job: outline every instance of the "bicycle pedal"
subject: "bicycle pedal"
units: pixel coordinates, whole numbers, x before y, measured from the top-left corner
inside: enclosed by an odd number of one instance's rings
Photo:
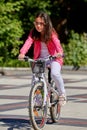
[[[52,106],[55,106],[58,102],[60,100],[55,100],[54,102],[53,100]]]

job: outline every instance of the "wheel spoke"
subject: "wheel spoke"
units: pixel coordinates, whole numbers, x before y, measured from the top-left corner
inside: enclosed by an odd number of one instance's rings
[[[54,81],[52,84],[52,88],[53,88],[51,93],[51,97],[50,98],[52,106],[51,106],[50,110],[51,118],[53,122],[58,122],[60,116],[60,112],[61,108],[58,102],[59,102],[58,95],[56,91],[55,92],[56,88]],[[53,91],[53,89],[54,89],[54,90]]]
[[[44,101],[43,97],[44,98],[43,94],[44,96],[44,92],[43,88],[42,83],[38,83],[36,84],[35,84],[31,90],[30,94],[29,105],[30,103],[29,108],[29,113],[31,122],[33,126],[36,130],[40,130],[43,126],[44,128],[45,123],[46,123],[47,109],[47,103],[46,106],[43,107],[42,104],[43,106],[43,99]]]

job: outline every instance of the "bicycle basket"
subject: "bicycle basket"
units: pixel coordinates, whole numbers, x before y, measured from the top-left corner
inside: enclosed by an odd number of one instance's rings
[[[45,61],[39,61],[35,62],[32,66],[32,72],[35,73],[43,73],[45,70]]]

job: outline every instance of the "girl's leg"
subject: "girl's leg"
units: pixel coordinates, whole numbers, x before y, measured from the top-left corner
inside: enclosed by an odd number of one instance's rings
[[[54,60],[51,64],[51,75],[56,84],[60,97],[63,93],[65,96],[65,91],[63,79],[61,73],[61,67],[59,63],[55,61]]]
[[[64,84],[61,73],[61,67],[59,63],[54,61],[51,63],[51,75],[53,79],[54,80],[59,93],[59,105],[62,106],[65,104],[66,104],[66,94],[64,86]]]

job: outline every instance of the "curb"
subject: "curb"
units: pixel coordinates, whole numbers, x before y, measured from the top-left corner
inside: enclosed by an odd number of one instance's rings
[[[31,68],[21,68],[7,67],[0,67],[0,75],[29,75],[27,74],[31,73]],[[71,73],[69,72],[76,73],[83,73],[87,74],[87,66],[83,66],[78,69],[73,68],[73,66],[63,66],[62,68],[62,72],[65,73]]]
[[[30,68],[21,68],[7,67],[0,67],[0,74],[3,75],[26,75],[30,73]]]

